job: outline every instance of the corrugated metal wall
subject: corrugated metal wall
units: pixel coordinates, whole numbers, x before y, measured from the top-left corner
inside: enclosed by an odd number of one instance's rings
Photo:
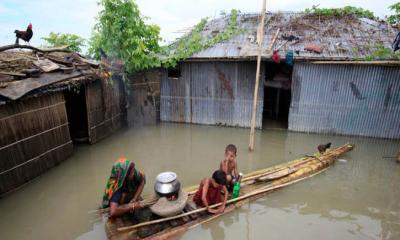
[[[294,67],[292,86],[292,100],[289,117],[289,130],[305,132],[328,133],[397,139],[400,138],[400,67],[365,65],[347,65],[331,64],[327,65],[317,64],[296,63]]]
[[[161,83],[161,95],[160,100],[161,107],[160,115],[161,121],[167,121],[232,126],[249,127],[250,125],[256,70],[256,62],[232,62],[185,62],[180,65],[181,75],[179,78],[168,78],[166,71],[162,74]],[[264,79],[264,66],[262,65],[259,91],[258,96],[258,105],[256,117],[256,127],[261,129],[262,123],[263,97],[263,88],[262,79]]]

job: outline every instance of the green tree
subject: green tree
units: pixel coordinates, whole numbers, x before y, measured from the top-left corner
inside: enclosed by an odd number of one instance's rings
[[[390,6],[389,5],[389,9],[395,12],[395,14],[393,15],[388,16],[387,21],[391,24],[400,24],[400,2],[394,4]]]
[[[154,67],[160,66],[158,54],[161,50],[158,42],[162,40],[159,35],[160,29],[157,25],[147,24],[143,21],[147,19],[141,15],[137,5],[133,0],[100,0],[99,4],[104,8],[99,12],[89,45],[89,54],[96,59],[100,59],[100,48],[109,56],[121,59],[125,62],[125,66],[128,73],[132,73]]]
[[[67,45],[69,50],[76,52],[81,52],[81,47],[85,46],[85,39],[79,36],[74,34],[65,33],[58,33],[50,32],[49,36],[41,38],[44,40],[51,46],[54,47],[66,46]]]

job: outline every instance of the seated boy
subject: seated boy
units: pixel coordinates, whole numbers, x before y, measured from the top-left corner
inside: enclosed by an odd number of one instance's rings
[[[135,164],[125,158],[121,158],[114,163],[111,171],[111,175],[107,183],[105,191],[103,198],[103,208],[110,207],[110,217],[117,217],[121,216],[126,213],[132,212],[136,209],[142,207],[139,203],[140,194],[142,193],[145,183],[145,175],[136,169],[135,168]]]
[[[221,161],[220,166],[220,170],[224,172],[226,174],[227,178],[226,186],[227,186],[229,191],[231,192],[232,191],[234,182],[238,179],[239,174],[237,166],[236,157],[237,149],[235,145],[231,144],[229,144],[225,149],[225,158]]]
[[[228,193],[226,186],[225,188],[226,178],[226,174],[222,171],[218,170],[213,173],[212,178],[208,177],[203,179],[200,184],[198,191],[194,194],[193,200],[197,206],[202,207],[207,207],[208,212],[213,213],[221,213],[225,210],[225,206],[227,201]],[[209,208],[210,205],[216,204],[222,202],[222,205],[216,209],[214,208]],[[224,197],[222,200],[221,191],[224,193]]]

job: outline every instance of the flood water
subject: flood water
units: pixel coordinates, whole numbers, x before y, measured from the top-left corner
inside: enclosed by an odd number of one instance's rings
[[[175,239],[349,239],[400,239],[400,167],[391,156],[395,156],[400,149],[400,141],[380,140],[376,139],[297,133],[280,130],[264,130],[256,132],[255,151],[251,153],[247,152],[249,129],[166,123],[140,128],[123,129],[110,137],[92,146],[86,145],[77,145],[72,157],[19,190],[0,200],[0,239],[106,239],[102,221],[98,213],[92,211],[99,206],[105,184],[114,160],[121,156],[125,156],[135,161],[137,167],[146,173],[147,179],[144,194],[152,194],[154,179],[159,172],[170,170],[176,172],[182,184],[186,186],[197,184],[203,177],[208,176],[219,166],[219,162],[223,157],[225,147],[229,142],[237,145],[239,170],[244,173],[295,159],[316,151],[316,146],[321,143],[332,142],[334,147],[350,142],[356,144],[356,148],[346,155],[331,168],[316,176],[272,193],[214,221],[191,230]]]

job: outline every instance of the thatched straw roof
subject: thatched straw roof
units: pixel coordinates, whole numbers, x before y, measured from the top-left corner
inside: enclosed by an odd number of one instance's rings
[[[33,51],[26,51],[20,50],[18,51],[12,50],[0,52],[0,101],[4,102],[18,99],[26,95],[31,95],[40,94],[49,91],[59,91],[65,88],[85,83],[99,78],[106,73],[99,68],[99,64],[83,57],[76,53],[56,52],[44,53]]]

